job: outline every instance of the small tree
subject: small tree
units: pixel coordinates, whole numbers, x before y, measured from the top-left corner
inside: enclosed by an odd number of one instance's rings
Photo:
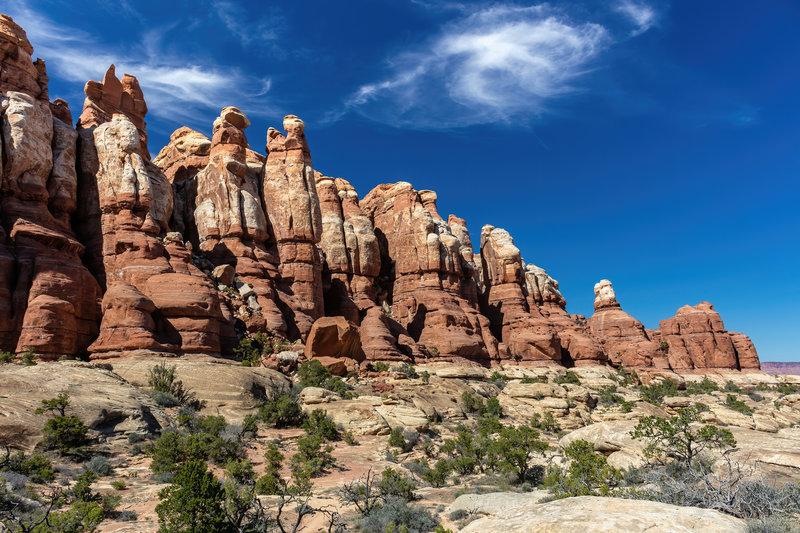
[[[160,525],[159,533],[176,533],[180,532],[193,533],[226,533],[233,530],[226,519],[223,506],[225,498],[224,489],[212,473],[208,472],[206,464],[202,461],[189,461],[179,469],[171,485],[161,490],[159,494],[161,501],[156,507]]]
[[[174,398],[180,406],[195,403],[196,399],[194,394],[185,388],[181,380],[176,379],[176,366],[167,366],[163,361],[159,364],[151,368],[148,375],[148,384],[153,391],[168,394]]]
[[[528,426],[520,426],[518,427],[505,427],[501,428],[497,439],[490,443],[488,449],[489,456],[488,463],[497,465],[502,470],[513,472],[520,483],[526,481],[531,471],[530,461],[534,454],[542,453],[549,448],[547,443],[539,439],[540,435],[539,431]]]
[[[700,426],[698,422],[700,410],[697,406],[677,410],[679,414],[668,419],[660,417],[641,417],[636,427],[629,433],[633,439],[643,439],[648,443],[644,450],[645,457],[652,461],[662,461],[667,457],[672,457],[690,469],[700,454],[709,449],[728,450],[736,446],[735,438],[730,430],[709,424]]]
[[[301,425],[305,417],[299,404],[291,394],[283,393],[274,400],[268,402],[261,407],[258,415],[265,423],[279,429],[290,427],[296,427]]]
[[[88,428],[79,418],[72,416],[66,416],[66,409],[69,405],[69,396],[65,393],[60,393],[57,397],[47,400],[42,400],[42,406],[36,409],[36,414],[57,413],[53,418],[47,420],[42,430],[44,436],[43,445],[47,448],[56,448],[62,453],[67,453],[72,449],[82,445],[87,441]]]
[[[570,465],[565,471],[552,465],[548,470],[544,485],[553,491],[556,498],[561,498],[577,496],[599,495],[606,496],[622,477],[620,472],[607,464],[606,457],[594,452],[594,444],[584,440],[576,440],[569,444],[564,450],[566,457],[570,459]]]

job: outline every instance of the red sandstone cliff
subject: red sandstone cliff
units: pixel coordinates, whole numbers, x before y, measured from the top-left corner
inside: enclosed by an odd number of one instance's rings
[[[569,314],[557,282],[535,264],[526,264],[507,231],[485,225],[480,238],[480,255],[476,255],[465,221],[451,214],[445,221],[437,210],[437,193],[402,182],[378,185],[362,199],[347,180],[328,177],[313,168],[304,122],[294,115],[285,116],[282,132],[269,128],[265,156],[250,148],[245,131],[251,124],[241,110],[226,106],[212,125],[211,136],[180,127],[152,162],[148,151],[145,96],[134,75],[117,77],[113,64],[101,80],[86,83],[86,99],[75,131],[66,101],[49,102],[45,62],[32,59],[33,49],[22,29],[6,16],[0,16],[0,175],[0,349],[21,352],[30,347],[46,358],[90,352],[93,358],[123,357],[143,352],[229,354],[243,333],[263,330],[306,342],[306,354],[341,370],[375,360],[407,361],[439,358],[489,364],[510,360],[528,364],[607,364],[686,371],[760,368],[754,345],[745,334],[725,331],[721,318],[709,302],[682,308],[653,332],[621,309],[609,280],[595,285],[595,314],[587,320]]]

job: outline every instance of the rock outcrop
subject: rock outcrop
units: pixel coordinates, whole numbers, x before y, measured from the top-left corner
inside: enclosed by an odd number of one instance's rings
[[[652,332],[622,310],[607,279],[595,285],[595,314],[589,319],[568,313],[558,283],[545,270],[526,262],[506,230],[484,226],[477,258],[465,219],[440,216],[435,191],[417,190],[408,182],[378,185],[361,202],[355,188],[345,179],[328,177],[313,168],[303,121],[293,114],[283,118],[284,133],[268,129],[265,156],[251,149],[245,133],[250,121],[237,107],[224,107],[213,124],[210,137],[186,127],[176,130],[153,162],[149,159],[145,96],[134,75],[118,77],[112,64],[101,81],[87,81],[83,108],[75,130],[67,102],[49,99],[45,61],[32,58],[33,49],[24,32],[11,18],[0,14],[0,350],[20,353],[32,348],[43,360],[89,352],[94,359],[147,354],[230,354],[241,336],[263,330],[293,340],[308,341],[307,356],[329,359],[328,366],[346,367],[377,360],[471,362],[486,366],[511,361],[534,365],[611,365],[664,371],[759,370],[758,354],[745,334],[726,331],[711,303],[685,307]]]
[[[100,287],[79,258],[84,249],[69,226],[69,219],[76,207],[77,178],[75,172],[76,134],[62,104],[55,106],[59,113],[54,117],[48,98],[46,69],[42,60],[32,61],[33,49],[24,31],[4,14],[0,19],[0,49],[2,56],[0,67],[0,117],[1,123],[0,170],[2,177],[0,187],[0,349],[19,353],[32,348],[44,359],[55,359],[61,355],[83,352],[96,335],[99,310]]]
[[[671,368],[676,370],[711,369],[740,369],[738,351],[742,353],[747,368],[754,368],[755,364],[754,358],[755,350],[748,338],[740,334],[732,337],[725,329],[721,318],[710,302],[702,302],[694,306],[685,306],[680,308],[674,317],[660,322],[660,337],[668,346],[667,356]],[[734,337],[739,346],[739,351],[735,345]]]
[[[667,363],[658,343],[650,338],[642,323],[623,311],[617,301],[614,289],[609,280],[602,280],[595,285],[594,314],[588,320],[589,329],[594,336],[600,340],[611,363],[629,368],[646,368],[650,367],[667,368]]]
[[[372,190],[360,204],[370,218],[380,245],[381,271],[378,281],[378,291],[390,307],[392,318],[404,327],[415,341],[425,346],[432,356],[453,357],[484,362],[498,358],[497,344],[489,329],[489,321],[479,313],[475,305],[463,297],[465,283],[475,283],[471,273],[463,268],[461,250],[462,244],[436,210],[436,195],[431,191],[416,191],[407,181],[390,185],[381,185]]]
[[[94,358],[116,356],[138,349],[166,352],[221,354],[220,336],[232,336],[222,331],[228,323],[213,285],[192,262],[190,252],[184,247],[181,234],[169,233],[168,223],[173,209],[171,186],[162,172],[151,162],[143,141],[147,136],[136,123],[143,125],[138,84],[130,80],[121,86],[111,67],[101,86],[94,82],[87,84],[87,98],[79,124],[82,143],[79,166],[86,197],[78,217],[88,221],[100,212],[101,253],[102,280],[107,290],[103,300],[103,316],[99,336],[90,348]],[[102,112],[107,100],[95,101],[97,95],[115,94],[119,86],[128,97],[121,97],[119,110],[105,123]],[[95,242],[97,236],[89,236],[90,242]],[[123,113],[130,109],[133,117]]]

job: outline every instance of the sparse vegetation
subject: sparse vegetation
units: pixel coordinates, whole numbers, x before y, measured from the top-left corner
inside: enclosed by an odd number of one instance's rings
[[[746,403],[738,398],[736,394],[728,394],[725,403],[726,407],[746,415],[753,415],[753,409],[746,405]]]
[[[163,361],[161,363],[151,368],[148,374],[148,385],[153,392],[153,397],[156,402],[163,406],[191,405],[195,403],[196,399],[193,393],[184,387],[182,381],[176,378],[176,366],[167,366]]]
[[[300,380],[301,387],[320,387],[332,391],[346,399],[352,398],[351,387],[340,378],[336,376],[332,376],[331,372],[321,364],[319,360],[313,359],[300,365],[297,372],[297,376]]]
[[[556,377],[553,381],[554,383],[563,385],[564,384],[568,384],[581,385],[580,379],[578,377],[573,371],[566,371],[565,375]]]
[[[654,405],[660,406],[662,403],[664,398],[668,396],[673,396],[677,394],[678,387],[676,383],[667,379],[655,382],[652,382],[648,385],[640,385],[638,388],[643,400]]]
[[[87,436],[88,428],[79,418],[72,416],[66,416],[66,409],[69,405],[69,396],[65,393],[61,393],[57,397],[47,400],[42,400],[42,406],[36,409],[36,414],[56,413],[52,418],[48,419],[42,430],[44,437],[42,443],[46,449],[58,449],[62,454],[67,453],[85,444],[88,440]]]

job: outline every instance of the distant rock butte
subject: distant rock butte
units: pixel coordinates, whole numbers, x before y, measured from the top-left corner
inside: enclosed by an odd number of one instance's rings
[[[152,161],[147,146],[146,103],[137,79],[128,73],[119,78],[112,64],[101,80],[86,82],[86,98],[75,129],[67,102],[49,99],[45,61],[32,58],[33,48],[24,31],[9,17],[0,14],[0,174],[0,349],[20,353],[32,348],[44,359],[88,353],[94,359],[193,353],[227,357],[245,332],[268,331],[306,344],[305,353],[340,374],[375,361],[435,361],[489,365],[506,361],[534,365],[608,365],[688,372],[703,370],[759,370],[758,355],[745,334],[726,331],[719,315],[708,302],[683,307],[653,331],[622,310],[608,279],[595,285],[595,313],[589,318],[569,314],[557,281],[543,269],[525,261],[507,230],[484,225],[477,254],[463,218],[439,215],[435,191],[417,190],[408,182],[379,185],[362,198],[346,179],[329,177],[313,167],[303,120],[286,115],[281,130],[268,129],[264,156],[251,148],[245,131],[251,124],[241,109],[225,106],[211,126],[211,137],[183,126]]]

